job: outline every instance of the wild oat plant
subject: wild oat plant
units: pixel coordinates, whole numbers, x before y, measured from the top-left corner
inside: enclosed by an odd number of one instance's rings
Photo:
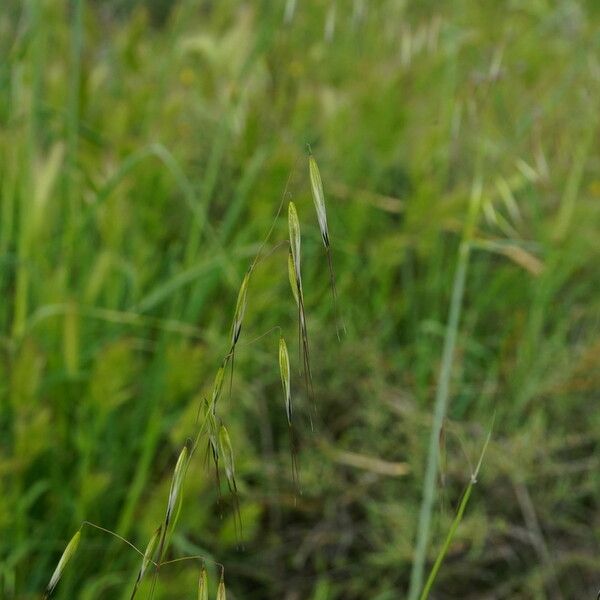
[[[140,555],[141,563],[130,596],[131,600],[135,598],[142,582],[151,572],[149,598],[154,596],[161,569],[172,563],[184,561],[197,561],[201,562],[197,592],[198,600],[208,600],[208,576],[205,562],[211,562],[220,568],[221,575],[217,588],[217,600],[226,600],[225,567],[201,555],[168,558],[168,549],[181,512],[185,479],[193,458],[198,449],[205,448],[207,460],[212,460],[218,496],[221,496],[221,477],[223,473],[234,505],[236,534],[241,538],[243,525],[239,505],[233,446],[226,425],[224,415],[218,411],[218,402],[222,394],[227,372],[229,373],[229,394],[231,390],[234,371],[236,350],[241,335],[247,304],[248,291],[255,270],[267,255],[265,251],[270,242],[274,229],[286,202],[288,210],[289,239],[273,245],[272,251],[288,247],[288,274],[292,292],[297,308],[299,353],[302,362],[301,369],[312,411],[316,410],[314,389],[310,366],[309,342],[301,270],[301,239],[300,222],[295,204],[290,200],[288,190],[290,176],[272,225],[243,279],[239,289],[231,330],[231,344],[216,373],[211,395],[201,400],[196,421],[196,431],[184,441],[173,471],[163,522],[158,524],[144,551],[129,540],[109,529],[85,520],[68,543],[47,585],[43,598],[48,599],[60,580],[66,567],[79,547],[84,527],[95,528],[118,539]],[[330,238],[328,227],[324,192],[317,162],[309,149],[308,167],[311,186],[320,231],[327,257],[338,338],[344,328],[339,317]],[[294,426],[290,359],[285,339],[280,332],[279,347],[279,367],[283,391],[283,404],[289,429],[292,479],[297,493],[301,493]]]

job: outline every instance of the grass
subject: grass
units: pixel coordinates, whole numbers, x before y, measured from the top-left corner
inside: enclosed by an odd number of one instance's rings
[[[171,479],[164,520],[156,529],[143,553],[129,540],[113,531],[84,520],[62,554],[46,588],[44,599],[49,598],[59,581],[66,566],[78,547],[82,528],[86,525],[108,534],[125,543],[143,557],[129,600],[135,599],[149,566],[153,565],[153,576],[148,595],[153,599],[159,582],[160,569],[164,566],[189,560],[202,560],[203,564],[200,574],[198,596],[208,595],[208,579],[204,563],[209,558],[204,555],[185,556],[167,560],[170,545],[183,505],[183,492],[186,475],[199,444],[205,443],[207,463],[211,456],[214,467],[217,494],[221,503],[221,475],[224,470],[228,490],[233,504],[233,519],[236,541],[243,539],[243,524],[240,509],[233,448],[230,437],[217,405],[223,393],[224,382],[228,369],[230,374],[229,397],[232,393],[236,348],[240,339],[247,306],[247,296],[250,279],[263,257],[263,251],[269,242],[274,229],[272,225],[244,277],[240,286],[231,327],[230,348],[217,370],[210,399],[204,397],[197,411],[195,437],[188,437],[178,457]],[[298,307],[299,352],[302,356],[302,371],[307,384],[306,391],[314,402],[308,343],[300,258],[301,239],[299,218],[294,203],[288,202],[288,219],[289,231],[288,272],[293,295]],[[291,425],[291,402],[289,357],[284,340],[280,337],[279,354],[280,373],[286,396],[286,410],[291,439],[292,477],[299,491],[299,475]],[[326,246],[333,298],[336,302],[335,286],[322,185],[319,177],[319,199],[315,201],[321,233]],[[75,346],[72,311],[69,311],[67,323],[69,327],[65,332],[65,345],[69,347],[66,361],[75,372],[73,350]],[[216,598],[225,600],[224,568],[221,564],[221,575]],[[308,163],[314,192],[314,170],[318,168],[313,156],[309,154]],[[285,199],[285,192],[275,217],[275,223],[280,215]],[[283,244],[277,243],[267,254],[272,254]]]
[[[425,581],[442,547],[446,556],[435,577],[431,598],[519,598],[590,597],[597,593],[598,421],[592,406],[598,386],[600,164],[596,138],[600,74],[597,33],[600,17],[595,3],[353,2],[350,8],[327,1],[243,4],[178,1],[167,12],[159,2],[7,2],[0,11],[0,164],[0,598],[37,598],[42,594],[70,538],[84,520],[115,532],[144,550],[164,517],[173,468],[230,345],[239,287],[283,199],[296,205],[302,233],[302,291],[316,409],[313,414],[299,367],[298,308],[290,293],[284,246],[272,253],[265,247],[248,287],[231,391],[228,376],[217,404],[233,451],[241,533],[233,495],[216,493],[213,470],[203,468],[200,451],[188,471],[177,528],[170,539],[166,560],[202,555],[212,597],[216,597],[223,564],[228,598],[353,598],[394,599],[408,594],[424,488],[429,490],[429,534],[420,546]],[[144,557],[115,537],[88,525],[52,596],[58,598],[129,598]],[[469,260],[456,328],[448,315],[474,179],[482,185],[480,215],[469,236]],[[202,569],[199,560],[161,565],[155,598],[193,596]],[[454,521],[494,411],[497,417],[481,474],[457,526]],[[308,142],[318,163],[328,215],[317,220],[305,148]],[[288,343],[294,440],[284,404],[278,354],[282,336]],[[335,267],[339,320],[332,302],[324,221]],[[285,212],[273,227],[272,243],[289,237]],[[298,495],[290,463],[290,443],[297,460],[302,493]],[[454,352],[443,354],[447,326],[455,327]],[[442,440],[436,394],[446,406]],[[138,595],[142,598],[153,578],[147,573]]]
[[[491,438],[492,430],[490,429],[482,450],[478,463],[464,492],[459,504],[457,512],[444,541],[430,571],[426,581],[420,592],[419,600],[426,600],[429,596],[438,573],[452,541],[463,518],[470,498],[480,470],[487,447]]]
[[[423,498],[421,504],[409,593],[409,599],[421,598],[425,565],[434,501],[439,470],[440,441],[444,424],[448,410],[451,374],[468,269],[472,241],[479,214],[481,199],[481,186],[478,181],[473,187],[468,213],[458,251],[458,257],[455,276],[453,280],[448,319],[436,392],[434,410],[423,490]],[[463,499],[465,507],[472,488],[468,487]],[[463,505],[461,503],[460,513],[462,518]]]

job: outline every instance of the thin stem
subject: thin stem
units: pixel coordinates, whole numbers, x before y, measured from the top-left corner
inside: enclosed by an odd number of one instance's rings
[[[179,562],[191,560],[201,560],[205,562],[213,564],[219,567],[224,571],[224,566],[223,564],[208,557],[204,555],[193,555],[189,556],[185,556],[160,563],[163,566]]]
[[[278,208],[269,230],[260,247],[250,267],[250,272],[253,270],[261,258],[262,252],[269,240],[275,228],[277,222],[289,193],[288,190],[299,161],[301,158],[300,156],[296,161],[287,179]]]
[[[272,332],[277,331],[281,334],[281,327],[278,325],[272,327],[263,333],[256,337],[248,341],[241,343],[240,345],[244,346],[248,346],[259,341],[265,337],[266,337],[272,333]]]
[[[473,187],[468,215],[459,249],[458,262],[454,279],[441,363],[435,400],[433,421],[430,435],[427,464],[423,488],[423,495],[420,510],[414,559],[412,568],[408,600],[417,600],[423,584],[424,572],[430,533],[431,521],[436,489],[436,483],[439,467],[439,437],[447,411],[450,391],[450,380],[463,299],[470,254],[470,241],[473,237],[481,199],[481,186],[477,181]]]
[[[440,567],[446,554],[451,542],[462,519],[473,489],[473,481],[471,480],[465,492],[462,497],[456,516],[452,523],[451,527],[441,550],[437,557],[421,594],[418,600],[426,600],[428,597]]]
[[[477,478],[488,446],[490,441],[495,419],[495,413],[476,467],[472,472],[469,483],[461,499],[458,510],[427,579],[419,600],[426,600],[428,597],[443,561],[445,557],[456,532],[462,520],[474,486],[477,482]]]
[[[110,530],[100,526],[88,521],[83,521],[80,527],[80,530],[84,526],[89,526],[109,534],[130,546],[132,548],[139,554],[144,558],[144,553],[131,542],[125,538],[114,532]]]

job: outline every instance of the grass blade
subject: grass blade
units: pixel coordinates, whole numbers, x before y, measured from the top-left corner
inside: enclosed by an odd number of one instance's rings
[[[420,510],[414,559],[412,568],[408,600],[415,600],[419,597],[422,587],[427,548],[439,466],[439,437],[447,411],[450,393],[450,381],[455,348],[463,302],[464,290],[469,262],[471,245],[481,202],[481,185],[478,180],[473,185],[468,214],[463,231],[463,235],[459,248],[459,253],[451,297],[435,401],[432,429],[430,434],[427,463],[423,488],[423,494]]]
[[[419,600],[426,600],[428,597],[436,577],[456,532],[463,518],[464,513],[472,493],[473,488],[477,481],[478,476],[486,450],[490,441],[493,428],[493,422],[488,433],[475,470],[472,474],[468,485],[461,499],[457,512],[442,546],[437,556],[421,594]]]

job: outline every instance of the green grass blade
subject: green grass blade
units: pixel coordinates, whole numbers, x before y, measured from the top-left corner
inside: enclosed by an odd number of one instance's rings
[[[436,483],[439,467],[439,437],[447,410],[450,392],[450,380],[457,336],[462,307],[466,277],[468,268],[470,252],[470,241],[473,236],[481,199],[481,185],[474,184],[467,218],[459,251],[458,261],[454,279],[439,376],[435,400],[433,421],[430,437],[426,470],[423,486],[423,494],[418,521],[416,545],[409,590],[409,600],[416,600],[421,590],[430,532],[431,518],[434,504]]]
[[[428,597],[441,566],[457,530],[462,520],[474,486],[476,484],[481,465],[490,440],[493,427],[493,422],[488,433],[475,470],[472,475],[468,485],[461,499],[458,510],[440,550],[437,556],[421,594],[419,600],[426,600]]]

